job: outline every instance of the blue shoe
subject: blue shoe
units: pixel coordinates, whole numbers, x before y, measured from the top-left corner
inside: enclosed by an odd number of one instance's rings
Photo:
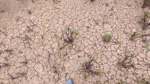
[[[72,78],[70,78],[68,79],[66,84],[74,84]]]

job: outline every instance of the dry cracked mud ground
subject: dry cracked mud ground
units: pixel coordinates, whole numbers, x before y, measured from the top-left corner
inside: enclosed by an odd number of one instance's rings
[[[150,56],[149,47],[148,43],[150,42],[149,37],[146,37],[147,41],[143,43],[141,38],[137,38],[133,41],[130,40],[130,36],[135,32],[145,34],[150,32],[150,30],[143,31],[142,28],[141,19],[144,14],[144,9],[142,9],[143,0],[96,0],[93,2],[86,0],[62,0],[54,2],[51,0],[0,0],[0,84],[66,84],[66,80],[69,78],[73,78],[75,84],[149,84],[150,76]],[[73,44],[68,44],[63,50],[59,50],[63,43],[62,36],[64,35],[64,31],[68,28],[74,29],[79,33],[74,40]],[[92,62],[92,70],[101,70],[101,75],[87,74],[89,72],[83,71],[83,66],[85,62],[90,61],[94,56],[94,62]],[[106,34],[111,34],[112,36],[111,41],[108,43],[103,42],[102,36]],[[132,59],[126,64],[122,64],[121,60],[127,59]],[[134,66],[130,66],[131,63]],[[128,58],[126,56],[128,53]]]

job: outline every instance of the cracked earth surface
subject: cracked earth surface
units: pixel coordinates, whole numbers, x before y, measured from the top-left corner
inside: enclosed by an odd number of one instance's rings
[[[129,39],[133,32],[139,32],[146,33],[150,30],[142,31],[142,25],[138,23],[141,21],[141,17],[144,15],[144,11],[141,7],[143,2],[142,0],[96,0],[92,2],[85,0],[62,0],[58,3],[54,3],[50,0],[1,0],[0,3],[0,84],[66,84],[66,80],[69,78],[73,78],[75,84],[144,84],[139,81],[143,80],[150,80],[150,52],[145,48],[145,44],[140,39],[136,39],[136,41],[130,41]],[[61,38],[63,34],[63,31],[68,27],[76,30],[80,33],[74,40],[73,44],[71,46],[70,44],[60,51],[59,49],[61,46],[62,42]],[[101,76],[93,75],[89,75],[89,77],[85,79],[84,75],[87,73],[82,72],[82,64],[90,60],[95,54],[95,53],[99,53],[95,58],[97,63],[93,63],[93,68],[97,70],[101,69],[103,71]],[[131,62],[134,64],[134,68],[128,69],[118,66],[118,62],[125,57],[124,52],[128,50],[128,53],[134,53],[135,55]],[[102,35],[107,34],[112,34],[112,39],[110,43],[106,43],[102,41]],[[123,41],[123,43],[118,45],[114,43],[116,41]]]

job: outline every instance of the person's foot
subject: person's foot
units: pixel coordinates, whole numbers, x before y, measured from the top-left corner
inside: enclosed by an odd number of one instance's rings
[[[68,79],[66,84],[74,84],[72,78],[70,78]]]

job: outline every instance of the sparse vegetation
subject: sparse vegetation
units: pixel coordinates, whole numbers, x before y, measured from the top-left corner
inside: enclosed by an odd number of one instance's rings
[[[32,39],[28,36],[26,34],[23,41],[28,41]]]
[[[150,5],[150,0],[144,0],[144,2],[142,6],[142,8],[145,8]]]
[[[107,43],[109,43],[111,41],[112,35],[110,34],[106,34],[102,36],[103,41]]]
[[[130,40],[132,40],[132,41],[139,35],[141,34],[137,32],[134,32],[131,36]]]
[[[101,77],[101,73],[104,72],[100,69],[101,70],[97,71],[92,70],[92,65],[93,67],[92,62],[96,62],[96,60],[92,59],[90,60],[89,61],[84,63],[82,66],[83,73],[84,72],[86,72],[85,78],[89,77],[89,75],[97,75]]]
[[[85,78],[88,78],[89,76],[90,75],[85,75]]]
[[[67,31],[65,31],[66,38],[63,39],[65,44],[58,49],[61,50],[65,48],[68,44],[72,44],[73,43],[76,36],[77,35],[80,33],[75,30],[73,30],[69,28],[68,27]]]
[[[139,33],[135,32],[131,35],[130,41],[131,40],[132,41],[137,38],[141,38],[145,37],[150,36],[150,34],[148,34],[140,35]]]
[[[112,6],[111,10],[113,11],[114,10],[114,6]]]
[[[117,45],[122,44],[124,42],[122,41],[118,41],[114,43]]]
[[[82,84],[83,82],[91,84],[136,84],[139,76],[140,84],[150,84],[150,75],[149,71],[150,65],[149,61],[150,41],[150,29],[150,12],[144,13],[144,11],[150,11],[150,4],[150,0],[144,0],[143,7],[140,0],[105,0],[107,1],[99,0],[87,0],[89,4],[84,4],[84,0],[54,0],[50,1],[46,0],[19,0],[11,5],[10,3],[4,4],[4,1],[11,1],[3,0],[1,6],[0,14],[1,18],[0,43],[0,63],[1,77],[2,84],[5,83],[28,83],[32,82],[45,83],[49,82],[58,84],[61,82],[65,82],[66,78],[72,77],[78,84]],[[149,7],[148,9],[140,10],[139,5],[143,8]],[[66,31],[64,31],[64,26],[71,26],[70,28],[66,28]],[[83,77],[90,79],[84,82]],[[62,3],[57,5],[52,3],[58,3],[62,1]],[[125,54],[123,50],[125,48],[129,49],[129,51],[125,50]],[[79,29],[81,34],[76,30],[74,29]],[[130,40],[134,41],[138,40],[137,42],[131,42]],[[77,27],[72,30],[71,27]],[[141,39],[142,37],[142,42],[137,39]],[[61,37],[61,41],[60,43],[59,37]],[[70,48],[72,44],[73,49]],[[133,67],[135,63],[137,66]],[[5,6],[6,4],[11,6]],[[83,63],[81,67],[80,63]],[[80,70],[78,68],[80,64]],[[128,37],[129,33],[131,35]],[[98,77],[102,77],[101,79]],[[138,30],[135,32],[133,31]],[[64,49],[67,48],[68,50]]]
[[[118,65],[124,68],[129,69],[134,68],[134,65],[131,60],[132,60],[132,58],[136,55],[132,53],[128,54],[130,53],[127,53],[127,51],[125,51],[125,58],[122,60],[118,62]]]
[[[95,57],[99,56],[98,55],[97,51],[95,54]]]
[[[92,68],[93,64],[91,63],[95,62],[95,64],[97,60],[94,58],[95,57],[99,56],[98,55],[98,53],[95,53],[95,55],[92,59],[82,64],[82,69],[80,70],[86,73],[85,78],[87,78],[91,75],[96,75],[100,77],[101,77],[101,75],[103,71],[102,69],[98,70],[93,70]]]
[[[150,44],[148,43],[149,44],[145,44],[146,49],[149,51],[150,51],[150,47],[149,49]]]
[[[149,23],[150,19],[150,13],[149,12],[145,12],[143,18],[142,16],[143,24],[142,22],[143,27],[142,25],[143,30],[148,29],[150,28],[150,21]]]

